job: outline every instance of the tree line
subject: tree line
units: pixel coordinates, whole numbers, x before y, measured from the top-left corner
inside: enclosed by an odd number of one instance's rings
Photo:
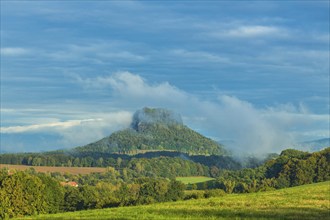
[[[309,153],[291,149],[285,150],[276,158],[269,160],[262,165],[255,168],[248,168],[234,171],[232,170],[218,170],[217,176],[216,180],[205,183],[202,183],[196,186],[190,186],[190,188],[207,189],[215,188],[222,189],[227,193],[243,193],[278,189],[325,181],[330,180],[330,148],[327,148],[319,152]]]
[[[176,151],[151,151],[132,155],[124,154],[115,154],[95,152],[94,153],[82,152],[78,152],[58,150],[58,151],[39,153],[30,153],[0,154],[0,163],[7,164],[38,166],[76,167],[114,167],[118,169],[126,168],[131,160],[141,159],[168,158],[179,158],[182,160],[190,161],[198,164],[198,163],[209,168],[208,175],[205,171],[204,175],[209,176],[216,177],[218,171],[222,169],[231,170],[238,170],[244,167],[256,167],[262,164],[265,161],[253,157],[247,158],[247,161],[243,163],[236,160],[231,156],[215,155],[205,156],[207,155],[191,155]],[[192,172],[190,175],[194,175]]]
[[[65,178],[64,176],[47,174],[41,173],[37,173],[32,170],[9,173],[7,169],[2,169],[0,173],[0,218],[3,219],[19,216],[43,214],[44,213],[52,213],[90,209],[146,204],[158,202],[175,201],[182,199],[184,195],[183,191],[185,186],[178,181],[161,178],[137,178],[127,183],[118,180],[115,185],[110,182],[99,180],[93,185],[83,184],[78,187],[64,186],[60,185],[60,178]]]

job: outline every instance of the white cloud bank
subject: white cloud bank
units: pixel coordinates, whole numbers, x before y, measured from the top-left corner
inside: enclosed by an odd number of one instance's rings
[[[71,120],[63,122],[55,122],[44,124],[38,124],[23,126],[17,126],[5,127],[1,128],[1,133],[12,133],[31,132],[39,132],[46,129],[50,129],[54,128],[63,129],[71,128],[72,127],[81,125],[85,123],[93,122],[98,121],[102,121],[102,119],[87,119],[83,120]]]
[[[77,146],[84,145],[97,140],[109,135],[113,132],[124,128],[128,127],[131,122],[132,116],[131,112],[123,111],[116,112],[112,112],[105,114],[96,114],[100,118],[86,119],[77,120],[57,121],[53,121],[57,119],[49,119],[53,122],[49,122],[36,124],[20,126],[13,126],[1,127],[0,132],[1,130],[2,135],[8,135],[23,134],[36,135],[41,138],[45,134],[52,134],[57,136],[60,138],[54,143],[48,143],[52,146],[58,145],[58,148],[69,147],[73,147]],[[96,113],[91,113],[90,113],[92,117]],[[23,151],[24,149],[22,146],[21,148]],[[41,119],[44,121],[46,119]]]
[[[85,119],[80,119],[51,122],[21,126],[2,127],[0,132],[6,134],[10,133],[45,132],[60,134],[63,146],[74,146],[83,145],[99,139],[115,131],[129,126],[134,111],[145,106],[166,108],[176,111],[182,115],[185,123],[190,127],[218,140],[233,140],[230,149],[235,152],[261,154],[269,152],[278,152],[298,141],[329,137],[329,115],[319,115],[310,113],[306,107],[302,106],[285,105],[265,108],[257,108],[252,104],[236,97],[220,94],[217,101],[202,100],[196,96],[179,89],[166,82],[155,84],[150,83],[140,76],[129,72],[119,72],[109,76],[90,78],[83,78],[76,76],[76,81],[92,94],[100,92],[109,94],[109,103],[114,107],[128,111],[121,111],[98,114],[91,112],[88,118],[84,113]]]
[[[164,107],[175,110],[183,115],[185,119],[185,123],[191,127],[201,129],[205,133],[218,138],[220,140],[234,140],[233,146],[229,146],[235,151],[256,153],[255,154],[275,151],[279,151],[297,141],[297,138],[303,139],[304,135],[307,131],[322,130],[317,138],[327,137],[325,135],[329,128],[329,115],[316,115],[308,112],[305,108],[285,107],[271,107],[263,109],[256,108],[253,104],[239,99],[235,97],[224,95],[220,95],[217,102],[206,101],[202,100],[175,87],[166,82],[158,84],[150,84],[140,76],[127,72],[120,72],[107,77],[88,78],[86,79],[79,78],[79,82],[87,88],[110,88],[115,100],[126,108],[134,109],[146,106]]]

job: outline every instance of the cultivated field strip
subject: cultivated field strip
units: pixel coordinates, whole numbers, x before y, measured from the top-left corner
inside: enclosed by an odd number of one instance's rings
[[[34,166],[18,165],[4,164],[0,164],[0,169],[4,168],[8,168],[10,172],[11,171],[17,170],[18,171],[23,171],[32,168],[36,171],[39,172],[50,173],[57,172],[61,173],[78,174],[82,174],[99,173],[106,172],[107,168],[93,167],[61,167],[41,166]]]

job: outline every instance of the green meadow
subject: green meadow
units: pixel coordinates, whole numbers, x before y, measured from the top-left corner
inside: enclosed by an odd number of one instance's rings
[[[220,197],[215,197],[207,199],[201,199],[184,201],[161,203],[141,206],[113,208],[73,212],[65,213],[42,215],[23,218],[26,219],[304,219],[308,220],[313,219],[329,219],[330,215],[330,181],[312,184],[272,191],[243,194],[231,194]]]
[[[193,184],[197,183],[206,182],[214,179],[214,178],[202,176],[191,176],[187,177],[177,177],[176,180],[179,181],[180,181],[185,184]]]

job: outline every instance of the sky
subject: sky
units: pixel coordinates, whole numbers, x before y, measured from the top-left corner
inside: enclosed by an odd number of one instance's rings
[[[248,153],[278,152],[294,143],[330,137],[329,130],[330,116],[329,91],[329,1],[195,1],[1,1],[1,152],[20,152],[43,151],[81,146],[93,142],[129,126],[134,112],[146,106],[166,108],[181,114],[184,122],[187,126],[214,140],[225,143],[230,150]]]

